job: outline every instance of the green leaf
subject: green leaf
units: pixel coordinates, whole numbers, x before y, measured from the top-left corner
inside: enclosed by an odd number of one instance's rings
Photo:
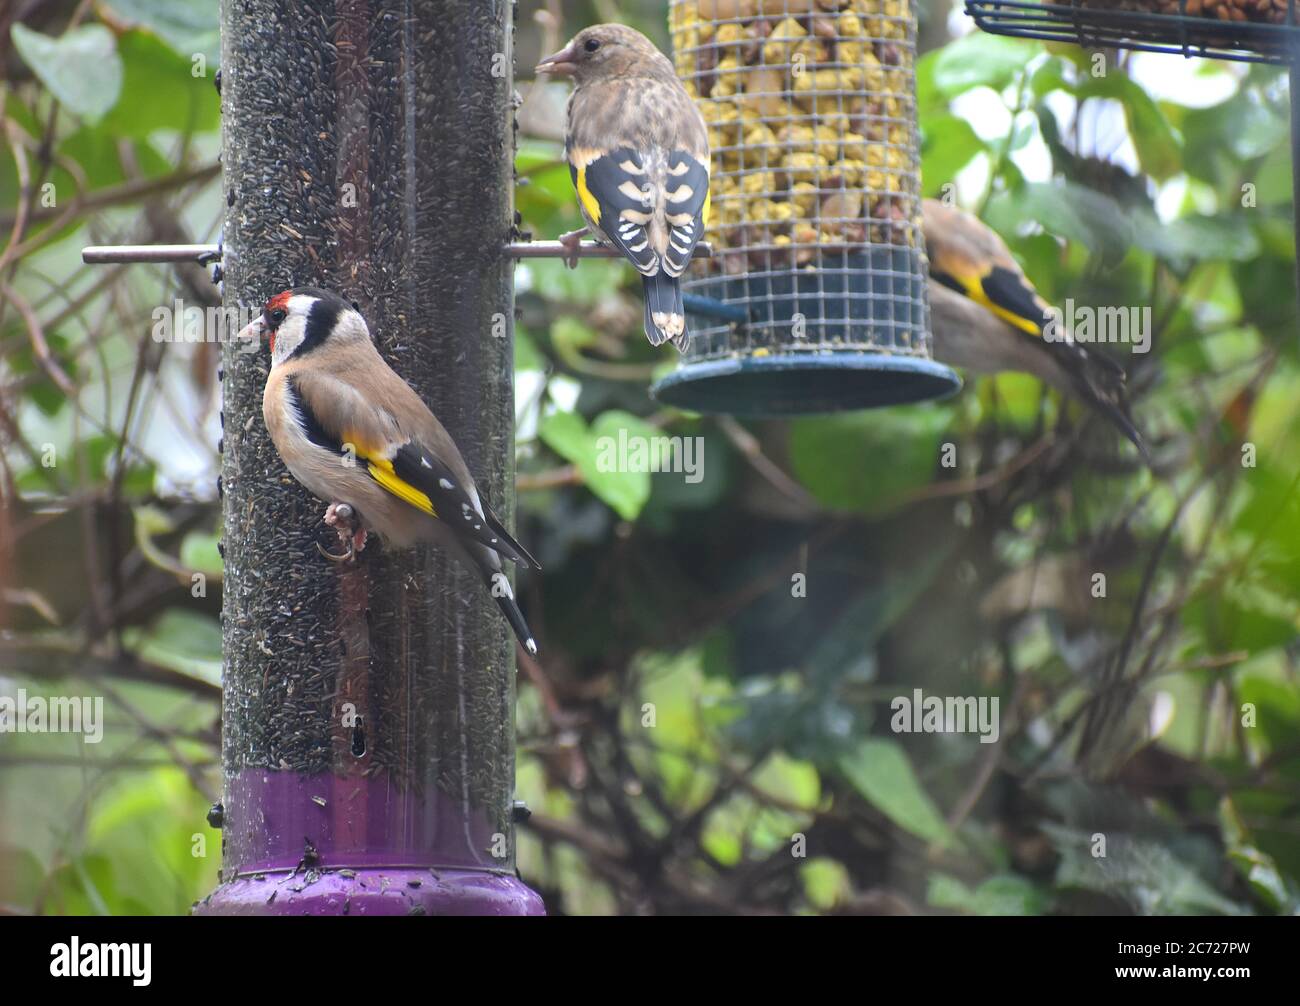
[[[533,290],[546,297],[580,306],[593,304],[618,290],[626,272],[631,272],[631,266],[617,260],[584,259],[578,269],[569,269],[560,260],[530,259],[518,267],[518,286],[521,291]]]
[[[15,49],[37,77],[64,107],[92,122],[97,122],[116,104],[122,88],[123,68],[112,32],[100,25],[89,25],[69,30],[56,39],[35,32],[21,24],[13,24],[11,34]]]
[[[1044,821],[1042,826],[1061,856],[1056,878],[1057,886],[1095,891],[1127,902],[1136,913],[1143,915],[1248,915],[1246,908],[1220,894],[1167,841],[1112,830],[1105,833],[1105,855],[1096,854],[1096,838],[1089,833]]]
[[[124,64],[124,80],[121,99],[103,122],[102,127],[116,136],[146,137],[159,130],[198,132],[215,130],[219,125],[220,98],[212,84],[211,75],[196,77],[192,75],[190,61],[178,56],[158,39],[142,31],[130,31],[121,36],[117,44]]]
[[[845,866],[836,860],[828,858],[813,858],[801,865],[800,873],[804,886],[805,895],[813,906],[822,910],[830,910],[840,901],[850,896],[852,892],[852,881],[849,873]]]
[[[531,336],[521,328],[516,328],[514,335],[514,364],[516,372],[528,370],[535,371],[544,371],[546,367],[546,361],[538,350]]]
[[[164,612],[146,629],[134,627],[124,631],[124,646],[142,659],[217,686],[221,683],[222,660],[221,647],[221,630],[215,619],[186,609],[172,608]]]
[[[663,435],[655,428],[627,412],[611,411],[601,415],[589,429],[579,414],[558,412],[546,417],[539,430],[542,440],[559,454],[577,466],[590,490],[626,520],[635,520],[650,497],[650,471],[641,462],[648,459],[645,453],[638,453],[637,444],[648,446]],[[626,458],[620,454],[620,447],[625,442],[629,448]]]
[[[1172,263],[1185,265],[1189,262],[1203,260],[1224,261],[1243,261],[1255,258],[1260,252],[1260,242],[1250,223],[1242,216],[1213,216],[1191,215],[1163,223],[1150,211],[1134,210],[1134,218],[1138,225],[1134,232],[1135,244]]]
[[[224,564],[218,548],[219,535],[212,533],[193,531],[185,536],[180,547],[180,560],[182,564],[192,570],[219,577],[223,572]]]
[[[1291,153],[1287,144],[1281,144],[1265,157],[1257,170],[1254,182],[1255,186],[1254,196],[1257,206],[1269,206],[1290,203],[1292,196],[1292,162]]]
[[[1258,899],[1276,913],[1296,910],[1296,900],[1273,858],[1250,843],[1246,830],[1231,799],[1225,796],[1219,803],[1219,817],[1230,860],[1244,879],[1248,882]]]
[[[1024,432],[1032,430],[1038,420],[1044,399],[1044,387],[1038,379],[1027,374],[1012,372],[990,375],[979,386],[979,401],[990,415],[996,414],[999,419]]]
[[[977,31],[951,42],[941,50],[934,65],[934,85],[940,93],[948,97],[953,97],[980,86],[987,86],[999,91],[1012,82],[1031,59],[1042,51],[1039,44],[984,33]]]
[[[1276,152],[1289,156],[1287,140],[1288,129],[1285,106],[1263,100],[1256,90],[1243,88],[1227,100],[1215,106],[1187,111],[1182,124],[1187,146],[1186,164],[1188,172],[1213,184],[1241,179],[1241,163]]]
[[[753,783],[762,793],[777,798],[786,806],[796,806],[810,811],[815,810],[820,798],[820,777],[815,767],[809,762],[796,760],[780,752],[776,752],[770,756],[754,774]]]
[[[1048,898],[1029,880],[1013,874],[1000,874],[990,877],[973,890],[956,878],[943,874],[936,874],[929,879],[927,902],[935,907],[955,910],[978,916],[1030,916],[1043,914],[1048,906]]]
[[[1165,180],[1180,171],[1182,166],[1182,141],[1161,109],[1142,87],[1126,75],[1118,72],[1101,77],[1086,77],[1074,91],[1081,102],[1091,97],[1114,99],[1122,104],[1129,133],[1144,172],[1159,180]]]
[[[187,58],[198,53],[215,62],[219,57],[220,5],[207,0],[107,0],[107,5],[123,19],[151,30],[177,53]]]
[[[904,493],[930,481],[937,465],[940,441],[952,414],[944,407],[916,406],[870,412],[850,413],[794,420],[791,427],[791,454],[795,474],[820,502],[835,509],[871,512],[896,501]]]
[[[1053,91],[1062,90],[1071,94],[1075,94],[1075,86],[1065,75],[1064,69],[1067,64],[1063,59],[1054,58],[1046,61],[1036,68],[1030,80],[1030,91],[1036,98],[1040,98]]]
[[[1051,183],[1027,183],[1014,192],[1000,193],[989,202],[985,216],[994,230],[1013,234],[1025,225],[1040,225],[1050,233],[1081,243],[1107,263],[1115,263],[1121,260],[1135,240],[1135,228],[1131,215],[1112,198],[1080,185],[1058,180]]]
[[[935,196],[978,154],[985,150],[985,146],[966,119],[944,113],[924,119],[924,139],[922,147],[922,175],[925,195]]]
[[[588,326],[576,317],[566,315],[555,320],[551,327],[551,336],[558,352],[562,354],[576,354],[583,348],[593,345],[597,339],[597,334]]]
[[[107,788],[97,799],[85,827],[87,847],[113,867],[95,882],[99,893],[112,914],[177,914],[213,888],[219,863],[220,836],[204,823],[206,802],[181,769],[171,766],[137,773]]]
[[[927,841],[948,844],[954,837],[946,822],[919,782],[905,753],[897,741],[881,738],[870,738],[862,742],[854,752],[841,758],[839,768],[862,796],[898,826]]]

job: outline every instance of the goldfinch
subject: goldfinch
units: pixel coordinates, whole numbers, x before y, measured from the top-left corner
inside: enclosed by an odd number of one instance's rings
[[[575,85],[567,107],[566,156],[584,218],[595,236],[618,249],[642,274],[645,300],[644,330],[652,346],[671,340],[683,353],[689,344],[680,281],[707,223],[709,210],[709,145],[703,117],[676,76],[672,63],[642,33],[618,24],[603,24],[583,29],[565,48],[539,62],[536,72],[572,77]],[[562,237],[572,256],[581,231]]]
[[[1027,371],[1065,394],[1075,396],[1118,428],[1149,461],[1148,450],[1130,415],[1125,388],[1125,371],[1114,360],[1064,336],[1052,339],[1043,337],[1053,317],[1050,305],[1038,294],[1000,237],[972,215],[929,198],[923,202],[923,229],[930,266],[930,297],[934,355],[937,360],[978,373]]]
[[[426,541],[441,544],[478,571],[523,646],[533,655],[538,648],[515,600],[500,560],[541,568],[513,537],[480,494],[460,453],[447,431],[413,390],[379,355],[362,314],[335,293],[301,286],[278,294],[266,301],[262,314],[240,333],[240,339],[256,339],[268,333],[273,361],[264,390],[263,417],[273,444],[292,475],[311,492],[330,504],[324,520],[333,527],[354,518],[359,527],[350,538],[346,559],[364,547],[367,527],[399,548]]]

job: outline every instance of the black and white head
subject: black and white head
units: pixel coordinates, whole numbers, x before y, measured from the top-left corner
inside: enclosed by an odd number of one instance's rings
[[[251,335],[268,334],[274,368],[291,359],[299,359],[327,344],[336,347],[359,341],[370,343],[370,334],[364,319],[356,308],[336,293],[314,287],[298,287],[278,293],[267,301],[261,315],[248,327],[260,329]]]

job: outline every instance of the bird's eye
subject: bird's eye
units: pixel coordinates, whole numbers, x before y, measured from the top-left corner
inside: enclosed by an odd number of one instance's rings
[[[589,53],[595,53],[601,46],[601,42],[597,39],[590,39],[585,42],[584,48]]]
[[[281,324],[287,316],[287,312],[282,308],[277,308],[268,313],[268,319],[272,326],[277,326]]]

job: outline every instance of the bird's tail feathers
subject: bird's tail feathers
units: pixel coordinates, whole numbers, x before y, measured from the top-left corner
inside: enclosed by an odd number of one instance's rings
[[[1147,446],[1133,419],[1127,395],[1126,374],[1121,364],[1102,353],[1089,351],[1075,343],[1055,343],[1054,347],[1059,347],[1058,359],[1070,383],[1070,390],[1119,430],[1134,444],[1149,466],[1152,460]]]
[[[530,655],[536,655],[538,651],[537,645],[520,609],[515,599],[506,574],[500,569],[487,571],[486,585],[519,641]]]
[[[656,346],[671,340],[681,353],[685,351],[689,343],[689,333],[686,328],[682,290],[679,279],[666,274],[661,270],[654,275],[643,277],[645,306],[644,329],[649,342]]]
[[[483,510],[485,521],[497,540],[492,545],[498,553],[525,568],[532,568],[541,571],[540,563],[509,533],[504,524],[485,499],[481,495],[479,500]]]

